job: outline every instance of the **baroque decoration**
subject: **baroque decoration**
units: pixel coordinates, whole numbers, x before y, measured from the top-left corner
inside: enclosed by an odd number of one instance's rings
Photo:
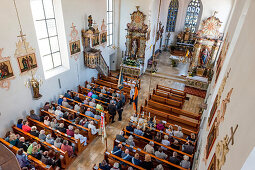
[[[25,81],[25,86],[29,88],[31,88],[33,96],[33,98],[37,100],[41,98],[42,96],[40,93],[40,87],[42,84],[42,80],[40,79],[36,79],[34,75],[34,73],[32,73],[32,78],[30,79],[26,82]]]
[[[198,31],[197,34],[196,42],[194,46],[194,49],[192,61],[190,66],[189,71],[192,75],[196,75],[198,71],[200,72],[200,76],[205,77],[207,77],[209,81],[211,81],[213,74],[213,68],[218,51],[221,43],[221,38],[222,40],[221,34],[219,30],[221,26],[221,21],[217,18],[215,16],[216,12],[215,11],[214,15],[208,18],[204,21],[203,22],[201,30]]]
[[[70,51],[71,57],[75,57],[73,58],[76,60],[76,62],[79,57],[81,50],[80,39],[78,34],[78,30],[77,30],[75,25],[74,24],[73,22],[72,25],[71,29],[72,29],[70,34],[71,40],[69,41]]]
[[[14,79],[15,78],[11,64],[10,59],[10,57],[2,57],[2,53],[4,49],[2,48],[0,48],[0,87],[4,89],[9,90],[11,82],[10,80]]]
[[[103,19],[101,27],[100,39],[100,43],[105,47],[105,46],[107,42],[107,25],[106,27],[105,23],[104,19]]]

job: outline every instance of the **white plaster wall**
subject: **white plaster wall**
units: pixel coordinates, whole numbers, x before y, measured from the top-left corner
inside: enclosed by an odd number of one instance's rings
[[[35,76],[41,76],[44,82],[39,92],[44,96],[39,100],[32,100],[32,95],[30,90],[24,86],[24,82],[30,77],[29,75],[21,76],[16,58],[14,56],[17,39],[17,35],[19,34],[19,29],[14,6],[13,1],[7,0],[1,0],[0,11],[1,28],[0,35],[1,39],[0,44],[0,48],[4,48],[3,56],[11,56],[11,62],[16,78],[11,81],[11,86],[9,90],[0,89],[0,110],[1,114],[0,121],[1,126],[0,131],[1,137],[18,119],[26,116],[30,109],[36,109],[36,111],[47,101],[56,100],[59,94],[63,93],[69,89],[76,89],[79,84],[84,84],[84,80],[90,80],[91,77],[97,75],[97,71],[89,69],[84,67],[83,53],[81,53],[77,62],[76,60],[69,58],[70,70],[49,79],[45,80],[41,62],[41,59],[38,47],[36,35],[34,27],[30,4],[30,0],[16,0],[24,33],[25,33],[28,41],[36,51],[37,61],[39,66]],[[87,16],[91,14],[96,23],[101,27],[102,20],[106,18],[106,0],[98,0],[94,1],[88,0],[61,0],[62,4],[67,43],[71,39],[69,38],[72,22],[76,25],[80,35],[81,36],[80,32],[82,28],[87,27]],[[107,47],[99,47],[102,51],[102,53],[108,65],[109,63],[109,55],[115,51]],[[58,79],[60,78],[62,87],[60,90],[58,83]]]
[[[254,13],[255,1],[246,0],[244,1],[236,1],[234,12],[227,30],[226,30],[229,34],[232,41],[218,81],[215,87],[211,88],[208,93],[212,94],[208,100],[208,110],[204,112],[203,116],[207,117],[210,112],[213,102],[223,78],[227,71],[231,68],[231,72],[222,95],[222,99],[224,99],[231,88],[234,88],[230,103],[228,104],[225,116],[224,122],[220,124],[219,131],[219,135],[216,140],[206,164],[203,160],[203,153],[206,145],[206,141],[208,134],[208,130],[206,132],[207,120],[200,134],[202,141],[202,153],[200,153],[200,158],[199,169],[207,169],[211,159],[215,151],[216,144],[225,137],[225,135],[231,136],[230,129],[231,126],[235,127],[238,123],[239,127],[235,135],[235,144],[229,146],[230,151],[227,156],[225,165],[223,166],[222,170],[237,170],[241,169],[244,163],[254,146],[254,141],[255,139],[253,122],[254,118],[253,109],[254,102],[253,97],[255,93],[254,87],[255,81],[252,77],[254,73],[252,69],[254,65],[253,43],[255,36],[253,32],[254,21],[255,11]],[[245,55],[245,58],[241,57]]]

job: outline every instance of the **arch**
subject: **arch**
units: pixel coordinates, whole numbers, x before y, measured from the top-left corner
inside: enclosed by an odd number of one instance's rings
[[[195,33],[197,30],[200,22],[202,11],[202,4],[201,0],[191,0],[191,1],[188,6],[187,9],[187,11],[185,20],[185,24],[184,28],[186,29],[189,28],[192,33]]]
[[[178,12],[179,4],[178,0],[172,0],[170,3],[168,11],[167,23],[166,30],[168,32],[175,32],[176,21]]]

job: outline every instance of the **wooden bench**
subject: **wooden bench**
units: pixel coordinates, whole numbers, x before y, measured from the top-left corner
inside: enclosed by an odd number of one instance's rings
[[[198,121],[199,123],[200,119],[200,116],[201,115],[190,112],[186,111],[170,106],[163,104],[150,100],[145,100],[145,106],[148,106],[154,109],[164,112],[174,115],[179,116],[184,116]]]
[[[185,99],[186,97],[186,92],[179,90],[164,86],[157,84],[156,89],[159,89],[167,92],[171,92],[170,93],[178,95]]]
[[[182,108],[183,104],[184,103],[175,100],[169,99],[162,97],[152,94],[149,95],[149,100],[154,100],[152,101],[158,102],[162,104],[168,105],[174,107],[178,108]]]
[[[150,113],[151,117],[157,116],[156,117],[157,119],[164,120],[167,122],[171,123],[172,125],[176,125],[175,124],[184,128],[187,132],[192,133],[194,132],[197,133],[199,127],[199,123],[197,122],[191,121],[184,118],[169,114],[169,113],[162,112],[154,109],[147,106],[141,106],[140,109],[140,114],[144,113],[142,112]]]
[[[92,136],[91,129],[84,127],[78,124],[76,124],[70,121],[63,118],[59,119],[61,120],[57,120],[59,124],[60,123],[65,123],[63,124],[67,126],[64,127],[68,127],[68,125],[71,125],[81,130],[80,132],[82,135],[87,137],[87,142],[88,144],[92,142],[95,137],[94,136],[93,134]],[[57,118],[57,116],[56,115],[49,112],[45,111],[41,109],[40,111],[41,115],[46,115],[52,118]]]
[[[137,78],[135,78],[123,75],[124,82],[127,78],[127,80],[132,81],[136,81],[137,82],[136,85],[137,83],[139,90],[141,87],[141,79]],[[119,79],[115,77],[110,74],[109,75],[108,77],[110,77],[116,80],[117,80]]]
[[[32,165],[34,165],[36,169],[41,170],[53,170],[53,167],[51,166],[46,165],[39,160],[30,155],[29,155],[25,152],[24,152],[27,156],[28,160],[30,160]],[[6,146],[8,148],[15,154],[17,154],[17,153],[19,149],[20,148],[16,148],[18,147],[12,145],[8,142],[1,138],[0,137],[0,142]]]
[[[67,152],[65,152],[58,148],[53,145],[50,144],[44,141],[43,141],[37,137],[34,136],[29,133],[26,132],[22,130],[15,126],[12,126],[13,132],[17,134],[19,134],[23,137],[24,137],[26,141],[35,142],[39,143],[43,146],[49,150],[52,149],[57,153],[59,159],[59,155],[62,155],[63,157],[63,159],[61,159],[61,166],[62,168],[66,168],[70,165],[73,160],[71,157],[69,157]]]
[[[182,170],[188,170],[184,168],[183,168],[180,166],[172,163],[166,160],[159,158],[154,155],[144,151],[143,149],[136,147],[131,146],[125,143],[121,142],[117,140],[114,140],[114,146],[118,146],[116,145],[121,144],[127,148],[131,148],[137,152],[132,152],[132,150],[129,151],[134,154],[132,154],[133,157],[135,153],[139,153],[139,157],[141,161],[142,160],[141,157],[144,158],[146,154],[147,155],[150,155],[154,164],[155,168],[159,163],[159,162],[153,160],[157,160],[162,162],[163,164],[164,169],[169,169],[169,167],[170,165],[174,167],[178,168]],[[128,138],[126,137],[125,137],[126,139]]]
[[[158,89],[153,89],[153,93],[152,94],[162,97],[173,100],[180,102],[182,102],[184,105],[185,99],[178,95],[172,94],[168,92],[163,91]]]

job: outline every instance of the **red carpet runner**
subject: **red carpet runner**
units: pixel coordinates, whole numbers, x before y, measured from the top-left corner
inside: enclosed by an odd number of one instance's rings
[[[203,98],[207,97],[206,96],[206,91],[204,90],[202,90],[195,88],[187,86],[185,86],[184,91],[188,94],[196,96]]]

